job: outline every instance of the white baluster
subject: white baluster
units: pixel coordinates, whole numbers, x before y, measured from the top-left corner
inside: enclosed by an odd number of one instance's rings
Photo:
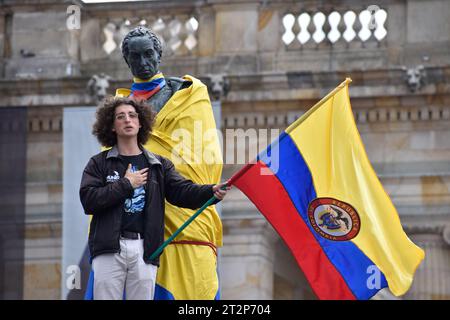
[[[311,36],[311,35],[307,29],[311,21],[311,16],[307,13],[302,13],[298,18],[298,23],[300,27],[300,32],[297,37],[298,40],[302,45],[306,43],[310,40]]]
[[[283,18],[283,25],[285,29],[285,32],[282,37],[282,41],[287,45],[291,44],[294,39],[295,39],[295,35],[292,31],[295,21],[295,18],[293,14],[286,14]]]
[[[338,29],[339,21],[340,23],[341,17],[340,15],[336,10],[329,15],[328,20],[329,24],[331,28],[330,32],[328,34],[328,38],[330,42],[334,44],[337,40],[338,41],[341,36],[341,35]]]
[[[322,29],[326,19],[325,15],[321,12],[318,12],[314,15],[313,20],[314,24],[316,28],[316,30],[313,35],[313,37],[314,41],[318,44],[324,40],[325,38],[325,34]]]
[[[343,32],[343,37],[347,42],[351,42],[356,36],[356,33],[353,28],[354,23],[356,19],[356,14],[352,11],[348,11],[343,15],[346,28],[346,29],[344,33]]]
[[[358,35],[362,42],[363,42],[367,41],[370,37],[371,36],[371,32],[369,28],[370,18],[371,20],[371,15],[369,11],[367,10],[363,10],[359,15],[359,19],[362,27],[358,34]]]
[[[386,23],[387,16],[387,12],[383,9],[379,9],[375,14],[375,18],[377,27],[375,31],[374,30],[374,35],[377,40],[380,41],[387,35],[387,31],[384,26],[385,21]]]

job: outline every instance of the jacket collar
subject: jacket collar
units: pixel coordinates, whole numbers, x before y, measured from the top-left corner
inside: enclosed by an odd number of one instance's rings
[[[151,165],[162,165],[160,161],[156,158],[155,154],[147,150],[141,145],[139,145],[139,148],[142,150],[148,161]],[[116,157],[116,159],[119,155],[119,153],[117,145],[115,145],[108,151],[106,159]]]

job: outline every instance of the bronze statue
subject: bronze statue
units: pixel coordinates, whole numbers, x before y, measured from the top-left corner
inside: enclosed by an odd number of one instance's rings
[[[153,32],[143,26],[139,26],[128,33],[123,40],[122,45],[122,53],[123,57],[135,79],[146,80],[150,79],[159,73],[159,67],[162,55],[162,49],[160,40]],[[159,112],[166,103],[173,95],[178,90],[189,87],[193,82],[175,77],[165,78],[165,85],[157,92],[146,100],[152,105],[154,112]]]

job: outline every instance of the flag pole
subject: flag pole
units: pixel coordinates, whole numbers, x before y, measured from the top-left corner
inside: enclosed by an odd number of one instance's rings
[[[200,208],[179,228],[154,252],[150,257],[151,260],[155,259],[162,252],[166,246],[170,244],[190,223],[217,199],[214,195]],[[228,183],[221,187],[222,190],[225,190],[229,184]]]

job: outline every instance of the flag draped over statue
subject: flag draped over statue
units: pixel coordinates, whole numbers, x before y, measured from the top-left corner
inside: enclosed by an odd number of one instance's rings
[[[184,80],[192,81],[192,85],[175,93],[157,115],[151,136],[145,148],[155,153],[168,158],[172,161],[180,174],[198,184],[215,184],[220,182],[222,170],[222,155],[214,117],[206,86],[197,79],[185,75]],[[215,206],[210,206],[199,216],[166,248],[160,258],[160,268],[158,269],[155,299],[214,299],[219,297],[219,285],[217,271],[217,247],[222,246],[222,225]],[[195,211],[176,207],[166,202],[165,223],[165,240],[174,233]]]

